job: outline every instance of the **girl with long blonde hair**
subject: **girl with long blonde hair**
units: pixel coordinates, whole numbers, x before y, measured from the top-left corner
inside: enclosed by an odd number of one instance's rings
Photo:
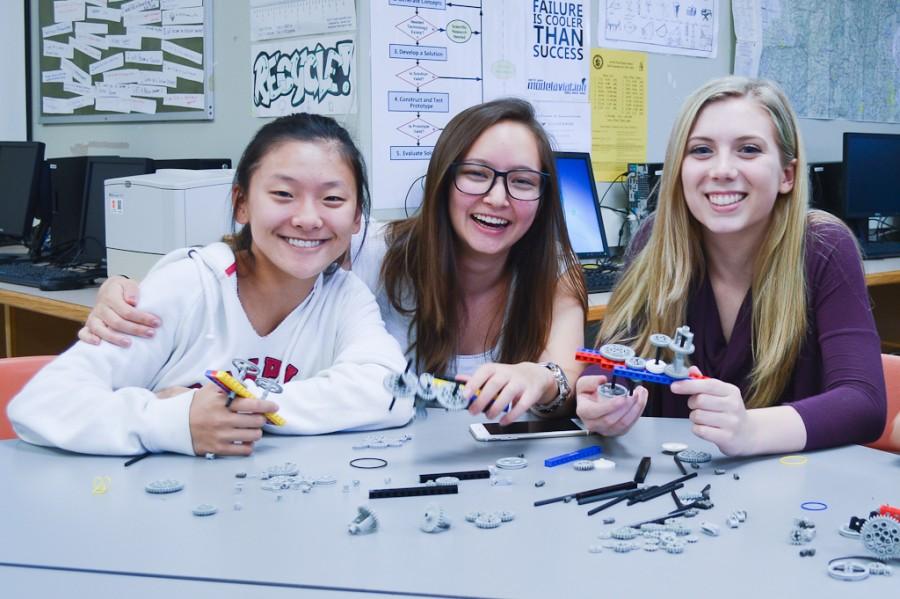
[[[783,92],[772,82],[727,76],[707,83],[686,100],[668,142],[657,212],[640,231],[628,251],[628,266],[610,301],[597,341],[630,344],[639,355],[650,355],[649,336],[655,332],[670,333],[686,322],[694,333],[694,371],[707,375],[709,379],[680,381],[661,391],[655,413],[664,416],[690,417],[695,435],[716,444],[726,455],[745,455],[809,449],[875,440],[884,426],[886,401],[878,337],[871,311],[858,248],[851,232],[837,218],[808,208],[807,165],[796,117]],[[578,414],[597,432],[621,435],[634,423],[648,401],[645,389],[607,402],[595,393],[603,377],[587,376],[578,381]]]

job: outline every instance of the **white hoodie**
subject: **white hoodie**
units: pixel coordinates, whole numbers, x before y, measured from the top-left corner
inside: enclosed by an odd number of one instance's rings
[[[392,398],[382,384],[389,371],[403,371],[405,362],[397,341],[386,332],[375,300],[368,288],[353,274],[340,269],[331,274],[319,276],[310,295],[269,334],[261,338],[252,327],[238,299],[234,253],[225,244],[215,243],[204,248],[179,250],[162,259],[141,285],[140,308],[158,315],[163,322],[152,339],[134,338],[130,349],[103,343],[97,346],[79,342],[39,372],[9,404],[8,415],[18,436],[25,441],[85,453],[122,455],[168,451],[193,455],[188,413],[194,390],[166,399],[158,399],[153,391],[174,386],[197,387],[207,382],[203,373],[209,369],[233,370],[231,362],[234,358],[253,360],[262,367],[262,376],[278,379],[285,392],[268,397],[280,405],[279,413],[288,423],[281,427],[266,425],[265,431],[289,434],[316,434],[344,430],[363,430],[404,425],[412,416],[411,400],[398,400],[392,411],[387,410]]]

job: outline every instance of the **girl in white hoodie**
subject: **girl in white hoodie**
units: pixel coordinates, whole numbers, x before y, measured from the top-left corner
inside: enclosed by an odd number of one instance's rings
[[[124,455],[169,451],[187,454],[248,455],[264,431],[292,434],[316,434],[344,430],[360,430],[404,425],[413,414],[410,400],[401,400],[389,410],[392,399],[381,383],[388,372],[404,369],[404,357],[396,340],[386,332],[376,302],[364,283],[338,265],[346,258],[351,237],[368,217],[369,199],[364,163],[347,132],[331,118],[299,113],[278,119],[261,128],[244,152],[236,171],[232,193],[234,222],[244,226],[230,241],[168,255],[141,284],[141,308],[159,315],[161,324],[152,337],[136,339],[129,349],[106,343],[97,346],[79,342],[41,371],[9,404],[8,415],[19,437],[28,442],[87,453]],[[267,400],[237,399],[227,407],[224,394],[204,377],[205,370],[228,370],[234,357],[257,362],[264,377],[277,379],[284,392]],[[287,423],[282,426],[269,425],[262,414],[276,411]]]

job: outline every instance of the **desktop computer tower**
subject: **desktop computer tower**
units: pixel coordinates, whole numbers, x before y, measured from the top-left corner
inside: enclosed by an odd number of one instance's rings
[[[81,234],[81,224],[85,179],[88,156],[77,156],[75,157],[49,158],[46,162],[49,175],[49,190],[51,219],[48,253],[49,258],[62,258],[76,254]]]
[[[631,213],[636,215],[639,221],[655,210],[659,184],[663,167],[663,163],[628,163],[626,186],[628,193],[628,202]]]
[[[153,160],[141,158],[121,158],[114,156],[100,156],[92,155],[48,159],[51,224],[47,256],[51,260],[64,263],[73,260],[101,261],[105,256],[103,183],[106,178],[145,173],[153,170]]]
[[[628,200],[628,216],[621,235],[620,244],[625,248],[636,233],[642,221],[656,210],[659,188],[663,167],[663,163],[628,163],[626,185]]]
[[[843,211],[842,207],[843,201],[843,162],[823,162],[821,163],[809,163],[808,168],[810,199],[810,207],[826,211],[839,217],[843,217]]]

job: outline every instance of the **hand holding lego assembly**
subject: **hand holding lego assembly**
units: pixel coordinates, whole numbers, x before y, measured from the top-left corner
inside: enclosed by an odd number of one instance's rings
[[[474,415],[484,412],[488,418],[495,419],[507,410],[499,422],[502,426],[513,422],[544,397],[557,391],[557,382],[550,371],[542,365],[530,362],[523,362],[516,364],[488,363],[478,368],[472,376],[468,377],[463,392],[464,396],[472,400],[467,410]]]
[[[189,412],[189,422],[194,452],[198,455],[210,453],[218,455],[249,455],[253,449],[253,444],[261,438],[263,425],[267,422],[264,414],[277,412],[278,406],[273,402],[254,398],[238,397],[226,408],[226,394],[216,384],[208,383],[194,393]]]
[[[161,324],[158,318],[152,314],[136,309],[140,290],[137,282],[119,276],[111,278],[104,282],[98,291],[95,306],[78,334],[80,340],[96,346],[103,340],[121,347],[128,347],[131,343],[130,336],[145,337],[153,337],[156,328]]]
[[[616,436],[626,433],[638,419],[646,406],[648,395],[646,388],[637,385],[631,393],[611,397],[601,396],[600,391],[601,385],[607,385],[607,377],[602,375],[582,376],[576,383],[577,406],[576,413],[590,431],[609,436]]]
[[[232,361],[237,373],[237,378],[226,371],[218,370],[211,370],[206,372],[207,378],[226,393],[225,407],[229,408],[237,397],[244,398],[257,399],[256,395],[249,389],[245,385],[247,373],[258,375],[260,371],[259,367],[254,363],[243,359],[236,359]],[[265,400],[270,392],[275,393],[280,393],[284,390],[279,383],[273,379],[256,376],[255,386],[262,390],[260,400]],[[282,426],[286,423],[284,419],[273,412],[267,412],[263,414],[270,423],[277,426]]]
[[[695,435],[716,445],[723,454],[730,456],[748,455],[756,452],[751,445],[758,436],[754,430],[753,419],[745,406],[741,391],[737,386],[712,378],[701,379],[689,378],[672,383],[671,388],[673,393],[690,396],[687,403],[691,411],[689,418],[693,424],[692,430]],[[690,368],[691,375],[701,375],[700,371],[695,365]]]

